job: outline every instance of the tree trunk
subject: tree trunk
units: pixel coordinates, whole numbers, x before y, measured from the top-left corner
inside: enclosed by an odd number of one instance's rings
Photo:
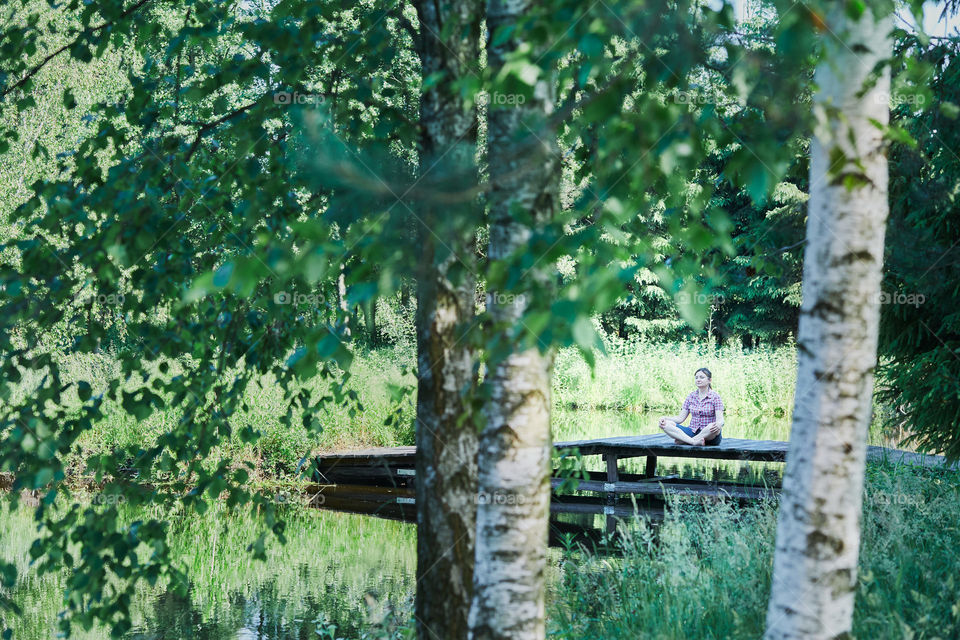
[[[867,433],[869,427],[879,316],[879,299],[885,223],[888,211],[886,158],[881,133],[869,120],[888,123],[889,71],[885,71],[864,95],[857,97],[875,63],[889,56],[890,17],[876,18],[869,8],[858,21],[848,17],[840,4],[830,18],[825,61],[817,68],[815,108],[826,114],[812,143],[809,208],[798,341],[798,373],[791,439],[787,460],[776,543],[772,592],[768,608],[766,638],[841,638],[850,634],[855,594]]]
[[[416,499],[418,520],[416,622],[418,638],[434,640],[453,640],[467,638],[469,609],[472,593],[476,503],[476,460],[477,432],[472,421],[463,419],[471,413],[469,393],[476,385],[474,350],[463,332],[475,317],[475,275],[474,247],[478,216],[476,203],[440,207],[427,201],[418,204],[418,280],[416,284],[418,356]],[[477,62],[484,4],[479,0],[456,0],[437,3],[432,0],[416,0],[415,5],[420,23],[418,49],[424,79],[438,72],[445,74],[442,80],[425,91],[421,97],[420,184],[449,190],[457,180],[476,180],[476,111],[467,108],[460,93],[451,86],[455,80],[471,72],[465,65]]]
[[[376,321],[376,296],[362,303],[361,310],[364,321],[364,326],[368,341],[371,346],[376,346],[378,343],[378,331]]]
[[[347,303],[347,297],[345,273],[345,265],[341,264],[336,286],[338,310],[342,313],[344,327],[343,331],[345,336],[351,336],[350,315]]]
[[[544,578],[549,514],[550,434],[550,381],[553,353],[522,346],[516,336],[523,327],[520,319],[529,302],[522,295],[488,290],[486,302],[501,344],[507,345],[502,355],[491,354],[487,378],[486,425],[481,435],[478,458],[479,488],[474,600],[471,610],[471,636],[477,640],[543,638],[545,634]],[[533,229],[515,220],[513,213],[520,211],[531,216],[534,226],[550,220],[557,206],[560,169],[555,135],[542,127],[544,116],[553,109],[552,82],[541,77],[530,100],[490,99],[488,111],[488,158],[491,176],[489,262],[496,263],[528,243]],[[529,1],[489,0],[487,26],[491,39],[501,26],[514,24],[528,7]],[[488,62],[492,77],[497,77],[507,55],[519,46],[515,35],[496,47],[488,42]],[[526,278],[535,278],[537,295],[550,296],[553,264],[542,264],[528,271]]]

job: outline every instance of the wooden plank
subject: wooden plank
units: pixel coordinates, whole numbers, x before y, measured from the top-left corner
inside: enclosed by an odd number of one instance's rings
[[[655,484],[663,482],[668,482],[674,484],[681,484],[702,485],[706,484],[727,486],[734,487],[764,487],[772,489],[780,489],[780,485],[775,483],[769,483],[741,482],[733,479],[727,480],[710,480],[700,477],[681,477],[675,474],[650,478],[640,475],[633,474],[629,476],[625,474],[621,474],[619,482],[635,482],[645,484]],[[588,479],[604,481],[602,476],[593,476]]]
[[[591,514],[598,515],[607,513],[605,505],[587,505],[572,503],[551,503],[550,510],[550,514]],[[606,518],[628,518],[634,516],[634,512],[631,506],[620,506],[614,507],[613,513],[607,514]],[[662,520],[663,516],[659,513],[639,511],[638,515],[644,516],[654,519]]]
[[[326,467],[317,468],[314,474],[314,481],[323,484],[368,484],[373,483],[390,486],[410,486],[414,483],[415,477],[412,469],[401,467],[377,466],[336,466]]]
[[[779,441],[726,438],[718,446],[697,446],[675,443],[673,439],[663,434],[650,435],[606,438],[578,441],[559,442],[554,445],[558,449],[566,449],[577,448],[582,455],[615,454],[622,458],[648,456],[682,457],[716,459],[768,461],[784,461],[789,443]]]
[[[920,453],[876,446],[868,446],[866,458],[868,462],[885,462],[893,464],[903,464],[927,467],[944,467],[956,469],[960,469],[960,460],[948,464],[944,456]]]
[[[662,520],[664,516],[663,510],[660,506],[650,507],[638,505],[636,512],[632,504],[618,505],[614,507],[604,504],[604,498],[596,498],[576,496],[563,496],[565,497],[551,500],[550,509],[551,514],[563,513],[605,515],[609,518],[629,518],[635,515],[643,516],[653,519]]]
[[[329,466],[347,463],[352,465],[369,464],[404,464],[414,466],[416,451],[416,446],[404,446],[402,447],[391,447],[373,448],[324,453],[315,456],[315,460],[320,464]]]
[[[617,453],[619,458],[651,455],[727,459],[754,459],[762,461],[784,461],[790,444],[782,441],[725,438],[720,445],[699,447],[683,444],[678,445],[665,434],[639,435],[557,442],[553,445],[559,450],[578,447],[583,455],[597,455],[607,453]],[[342,464],[348,462],[354,465],[370,464],[407,465],[413,467],[416,451],[414,446],[399,447],[387,447],[323,453],[314,457],[324,465]],[[867,457],[869,461],[887,460],[894,463],[915,464],[925,466],[944,466],[944,456],[924,454],[896,449],[874,446],[867,446]]]
[[[608,495],[615,494],[661,495],[665,493],[675,495],[697,495],[719,497],[727,497],[739,499],[750,500],[776,496],[780,491],[775,488],[759,487],[721,483],[647,482],[627,482],[621,481],[612,483],[595,481],[585,481],[581,480],[576,490],[604,493]],[[555,489],[561,485],[561,479],[553,479],[550,488]]]
[[[654,476],[658,457],[785,462],[790,443],[780,441],[725,438],[719,446],[697,446],[678,444],[664,434],[638,435],[559,442],[553,446],[560,451],[577,448],[582,455],[602,455],[612,459],[647,457],[646,476]],[[415,462],[416,448],[409,447],[371,448],[352,451],[326,453],[316,456],[316,462],[321,471],[318,480],[339,478],[370,482],[394,480],[395,484],[408,484],[398,481],[399,476],[412,475]],[[926,466],[945,466],[944,457],[871,446],[867,450],[867,461],[886,461],[896,464],[906,464]]]

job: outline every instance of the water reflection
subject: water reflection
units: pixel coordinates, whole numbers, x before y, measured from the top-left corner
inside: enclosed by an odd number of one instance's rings
[[[173,519],[171,546],[193,581],[185,597],[167,589],[142,587],[133,602],[134,627],[127,637],[139,640],[248,638],[280,640],[324,637],[321,632],[335,624],[335,637],[355,638],[377,625],[391,638],[397,626],[407,623],[415,587],[416,525],[358,515],[316,510],[292,513],[287,517],[287,546],[270,541],[267,562],[254,561],[246,549],[259,526],[250,518],[213,511],[202,517]],[[13,596],[27,613],[12,621],[14,638],[43,639],[55,637],[65,581],[64,574],[38,576],[26,560],[36,529],[28,509],[11,513],[0,509],[0,557],[17,562],[21,578]],[[560,410],[554,413],[553,438],[557,441],[659,433],[656,413]],[[783,464],[660,458],[658,475],[778,485]],[[723,435],[740,438],[789,440],[789,417],[729,415]],[[603,530],[603,515],[566,514],[553,518],[552,543],[563,546],[579,540],[596,543]],[[642,473],[643,459],[621,461],[621,472]],[[106,628],[76,634],[81,638],[108,638]],[[882,441],[878,430],[871,429],[871,444],[891,444]],[[131,510],[123,516],[130,521],[150,516]],[[597,457],[588,463],[588,469],[601,471],[603,462]]]
[[[341,513],[313,510],[287,513],[286,546],[270,539],[266,548],[267,561],[255,561],[246,548],[260,529],[254,518],[210,510],[203,516],[194,515],[172,525],[170,545],[177,563],[188,571],[191,583],[185,597],[166,587],[141,585],[131,603],[133,629],[126,637],[133,639],[308,638],[327,637],[317,632],[335,624],[336,638],[358,638],[363,631],[383,630],[386,634],[409,618],[414,590],[416,531],[412,524]],[[21,578],[13,596],[25,611],[25,616],[12,619],[13,638],[40,639],[56,638],[66,573],[38,575],[25,559],[36,528],[26,509],[11,513],[5,509],[0,510],[0,557],[17,562]],[[108,639],[108,629],[100,627],[87,632],[75,627],[75,638]],[[147,514],[128,508],[122,517],[131,521]]]
[[[335,603],[345,603],[353,595],[344,585],[322,584],[308,580],[319,589],[316,594],[310,594],[291,608],[287,592],[272,577],[255,586],[250,594],[236,591],[228,595],[224,606],[216,609],[208,620],[202,612],[196,587],[191,588],[187,596],[183,597],[167,589],[154,598],[146,625],[131,632],[126,636],[132,640],[177,640],[181,639],[214,640],[240,639],[247,640],[296,640],[321,637],[325,629],[336,633],[335,637],[358,638],[373,619],[377,622],[384,619],[384,611],[393,608],[381,606],[375,593],[369,591],[362,599],[371,609],[362,616],[352,607],[330,606]],[[312,573],[308,565],[301,564],[298,572],[307,577]]]

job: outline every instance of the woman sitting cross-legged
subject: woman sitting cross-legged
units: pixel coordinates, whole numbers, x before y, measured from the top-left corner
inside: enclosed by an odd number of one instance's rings
[[[724,405],[719,395],[711,387],[712,375],[708,369],[702,368],[696,371],[694,379],[697,389],[690,393],[684,401],[679,415],[659,418],[659,428],[674,439],[677,444],[704,445],[710,446],[719,445],[722,439],[721,430],[724,423]],[[690,427],[686,427],[681,424],[690,414],[691,418]]]

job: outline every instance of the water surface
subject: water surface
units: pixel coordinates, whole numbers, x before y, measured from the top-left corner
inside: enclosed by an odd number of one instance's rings
[[[267,548],[268,562],[254,561],[246,550],[259,528],[253,517],[226,514],[223,509],[212,509],[202,516],[173,518],[171,544],[179,563],[189,571],[191,582],[185,598],[162,586],[140,586],[133,602],[134,628],[127,637],[133,639],[290,639],[326,637],[320,631],[329,630],[333,638],[377,637],[394,635],[397,626],[408,622],[415,585],[416,530],[413,524],[359,515],[300,508],[287,513],[287,546],[271,541]],[[24,617],[12,620],[14,638],[43,639],[55,637],[66,574],[38,576],[26,559],[37,528],[28,509],[22,508],[16,512],[0,511],[0,556],[19,565],[20,580],[13,595],[24,610]],[[554,413],[554,441],[659,433],[656,425],[659,414],[561,410]],[[783,465],[779,463],[755,463],[662,458],[658,462],[658,474],[777,484]],[[789,440],[789,419],[785,416],[727,416],[724,433],[726,437]],[[74,638],[108,638],[106,628],[74,632]],[[642,472],[643,458],[620,462],[622,471]],[[153,516],[122,505],[123,517],[131,521]],[[578,516],[572,518],[585,526],[602,525],[602,517]],[[878,428],[871,428],[871,444],[886,444]],[[603,470],[598,456],[588,462],[588,469]]]

